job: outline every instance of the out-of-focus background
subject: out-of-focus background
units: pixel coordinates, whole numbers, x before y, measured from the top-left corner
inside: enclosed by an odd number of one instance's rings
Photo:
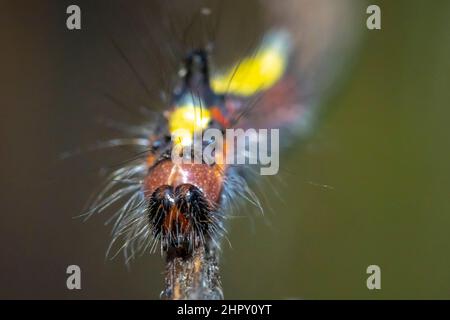
[[[450,298],[450,132],[448,123],[450,94],[450,3],[446,1],[373,1],[382,9],[382,31],[368,31],[365,25],[365,4],[353,11],[357,36],[347,62],[326,97],[320,100],[324,112],[309,138],[293,142],[280,159],[281,174],[266,190],[268,209],[264,218],[232,219],[228,237],[233,247],[224,242],[222,261],[222,280],[226,298],[316,299],[321,298],[365,299]],[[110,240],[110,226],[103,226],[109,214],[94,217],[85,223],[73,217],[81,213],[88,198],[102,180],[101,168],[116,165],[134,154],[127,150],[87,153],[61,162],[59,154],[118,135],[117,131],[99,124],[111,119],[125,123],[140,121],[142,116],[124,111],[118,105],[122,104],[133,110],[154,104],[113,48],[110,39],[116,40],[139,70],[149,88],[154,79],[164,78],[179,66],[165,60],[172,52],[149,45],[152,41],[139,32],[147,28],[150,34],[158,34],[157,27],[169,20],[147,0],[148,12],[141,12],[135,2],[77,1],[82,10],[82,31],[68,31],[65,26],[68,1],[2,1],[0,8],[0,104],[0,298],[116,299],[157,298],[162,287],[163,259],[158,255],[143,255],[126,268],[120,256],[113,261],[105,260],[105,251]],[[240,55],[256,31],[263,27],[264,8],[256,1],[232,2],[220,9],[225,11],[218,38],[225,38],[217,58],[227,60]],[[66,287],[66,266],[78,264],[82,271],[82,291],[69,291]],[[366,286],[366,267],[373,264],[380,265],[382,273],[382,290],[369,291]],[[169,28],[179,32],[186,25],[188,8],[174,7]],[[104,98],[104,93],[113,93],[121,99],[115,106]],[[299,7],[296,0],[284,9],[292,18]],[[176,39],[167,38],[170,47]],[[153,56],[153,66],[146,58]],[[149,51],[142,50],[140,40]]]

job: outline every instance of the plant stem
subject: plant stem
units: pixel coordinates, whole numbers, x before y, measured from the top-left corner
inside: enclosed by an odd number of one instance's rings
[[[216,247],[207,244],[188,252],[187,250],[178,248],[170,248],[167,253],[166,259],[165,282],[165,288],[161,294],[161,299],[172,300],[218,300],[223,299],[223,294],[220,280],[218,260],[218,251]]]

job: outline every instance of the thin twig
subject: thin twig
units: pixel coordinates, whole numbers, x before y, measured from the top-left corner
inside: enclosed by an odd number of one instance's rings
[[[218,262],[218,251],[215,246],[207,244],[196,249],[189,253],[184,249],[170,248],[167,253],[166,259],[165,282],[165,288],[160,296],[164,299],[173,300],[218,300],[223,299],[223,293],[221,287]]]

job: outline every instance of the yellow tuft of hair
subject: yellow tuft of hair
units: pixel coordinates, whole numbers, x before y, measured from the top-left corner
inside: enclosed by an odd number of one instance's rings
[[[228,71],[211,78],[211,86],[214,92],[218,94],[232,94],[240,96],[250,96],[267,89],[274,85],[283,75],[286,69],[288,61],[288,57],[291,45],[289,35],[285,32],[280,31],[270,33],[264,38],[262,46],[256,52],[253,56],[244,58],[241,62],[235,65]]]
[[[199,132],[207,128],[211,119],[211,115],[209,110],[198,105],[190,104],[178,106],[169,116],[169,130],[172,136],[174,143],[186,146],[192,144],[194,133]]]

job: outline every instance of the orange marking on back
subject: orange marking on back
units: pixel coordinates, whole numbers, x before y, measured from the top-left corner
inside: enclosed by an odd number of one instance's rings
[[[147,157],[146,162],[147,166],[151,167],[154,164],[155,160],[155,156],[152,154],[151,154]]]
[[[226,128],[229,127],[230,124],[228,119],[224,116],[219,107],[215,106],[210,108],[212,118],[215,120],[224,127]]]

